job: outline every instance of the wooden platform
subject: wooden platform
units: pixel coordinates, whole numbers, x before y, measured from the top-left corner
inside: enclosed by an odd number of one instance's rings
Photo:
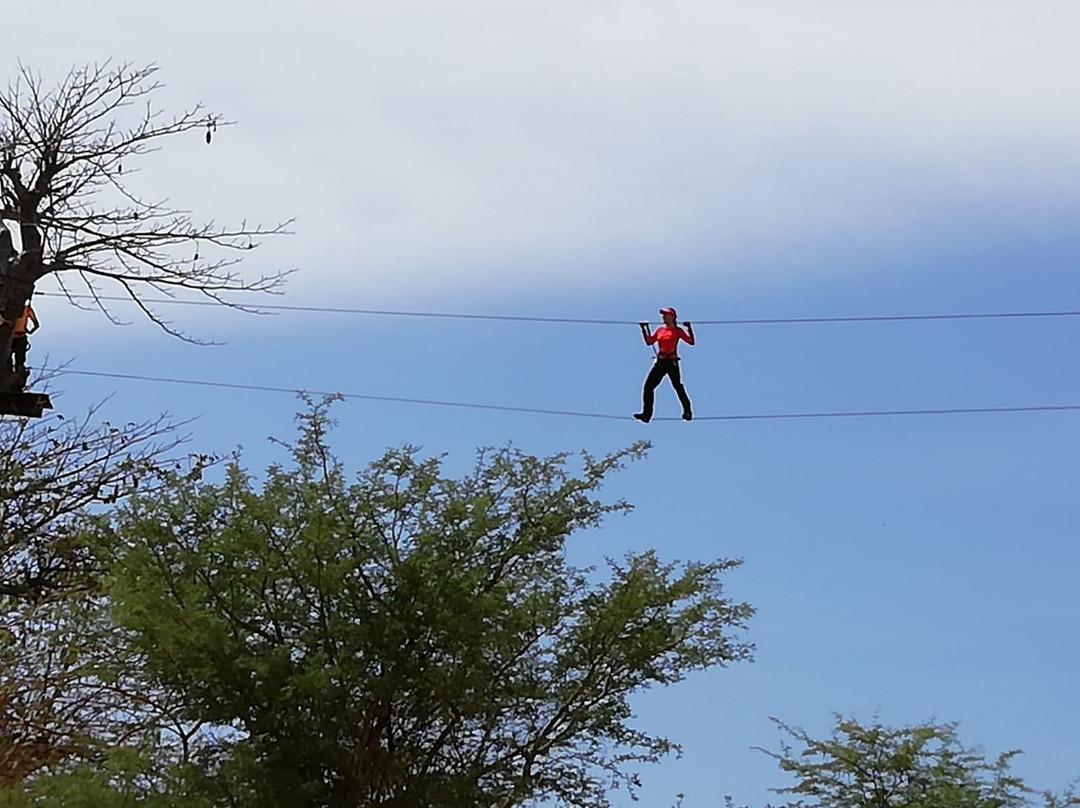
[[[28,392],[0,392],[0,416],[7,415],[38,418],[42,417],[45,409],[53,409],[52,402],[47,394]]]

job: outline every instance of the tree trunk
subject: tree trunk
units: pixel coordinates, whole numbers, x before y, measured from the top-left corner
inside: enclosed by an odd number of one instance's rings
[[[52,409],[52,404],[47,395],[24,392],[29,376],[28,370],[16,372],[13,366],[11,348],[14,326],[32,295],[36,281],[45,273],[42,251],[42,236],[36,225],[36,211],[30,210],[20,227],[23,243],[22,254],[17,254],[13,245],[11,235],[6,226],[0,228],[0,320],[0,414],[28,417],[41,417],[45,409]]]
[[[22,391],[26,385],[28,372],[15,373],[12,362],[11,347],[14,325],[21,315],[33,291],[35,282],[42,275],[41,234],[34,225],[24,223],[21,227],[23,250],[20,255],[15,252],[10,233],[5,226],[0,234],[0,347],[2,351],[0,365],[0,393]]]

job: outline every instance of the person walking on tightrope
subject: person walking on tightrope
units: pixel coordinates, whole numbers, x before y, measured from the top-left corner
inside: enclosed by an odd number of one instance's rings
[[[640,322],[642,333],[646,345],[658,344],[656,360],[645,381],[643,392],[643,407],[641,412],[634,415],[637,420],[647,423],[652,419],[654,405],[654,391],[666,375],[669,379],[683,407],[682,418],[689,422],[692,418],[691,402],[682,383],[677,349],[680,339],[691,346],[695,345],[695,336],[690,322],[684,322],[685,331],[677,325],[677,314],[674,308],[664,308],[659,312],[663,318],[663,325],[657,329],[655,333],[650,333],[648,322]]]
[[[26,359],[29,346],[28,335],[34,333],[40,325],[36,314],[28,300],[21,315],[14,323],[11,345],[11,357],[14,362],[14,373],[23,373],[26,369]]]

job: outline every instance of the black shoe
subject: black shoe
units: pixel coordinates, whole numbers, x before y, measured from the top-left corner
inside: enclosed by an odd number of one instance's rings
[[[689,411],[684,411],[682,415],[682,419],[686,421],[691,421],[693,416],[691,412]]]
[[[643,413],[637,413],[632,416],[636,419],[644,423],[648,423],[651,419],[651,415],[647,415]]]

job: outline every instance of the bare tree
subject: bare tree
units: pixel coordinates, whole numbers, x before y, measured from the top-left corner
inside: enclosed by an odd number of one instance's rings
[[[43,601],[56,592],[89,586],[95,560],[81,539],[97,511],[138,492],[147,492],[162,484],[165,474],[177,470],[198,475],[212,458],[201,456],[173,461],[170,454],[182,443],[182,437],[166,417],[120,426],[96,422],[96,407],[78,422],[57,416],[38,423],[21,420],[0,423],[0,607],[7,600]]]
[[[196,222],[187,212],[137,194],[125,182],[136,159],[156,150],[162,140],[205,129],[207,142],[226,121],[196,105],[175,117],[165,117],[151,102],[151,96],[162,86],[156,78],[158,67],[107,63],[73,68],[57,86],[47,87],[41,76],[20,65],[17,78],[0,93],[0,216],[14,227],[20,239],[0,227],[0,347],[5,361],[0,364],[0,392],[23,389],[28,377],[8,366],[13,325],[40,279],[53,273],[72,304],[71,283],[81,283],[98,310],[115,321],[99,291],[104,281],[118,285],[150,319],[170,333],[189,340],[144,302],[144,291],[172,294],[186,290],[238,309],[229,292],[277,292],[287,273],[280,272],[249,278],[238,273],[239,253],[256,248],[259,237],[284,233],[289,221],[265,227],[241,222],[236,228]]]
[[[111,728],[116,722],[111,719],[118,698],[102,699],[97,687],[87,688],[86,683],[97,683],[93,662],[96,638],[85,630],[83,604],[72,602],[56,601],[42,605],[21,603],[0,612],[0,633],[5,641],[0,647],[0,788],[20,783],[41,770],[54,767],[66,760],[83,758],[92,752],[90,739],[104,727]]]
[[[125,654],[108,615],[108,600],[100,580],[99,565],[107,546],[97,540],[117,503],[135,494],[148,494],[180,477],[201,474],[213,458],[203,455],[180,457],[181,427],[162,416],[145,422],[116,425],[98,421],[100,408],[94,408],[78,421],[55,415],[42,421],[16,420],[0,422],[0,788],[27,780],[42,771],[87,760],[105,750],[152,736],[169,744],[162,754],[186,755],[199,728],[178,720],[171,700],[132,678],[140,667]]]
[[[181,700],[146,681],[142,660],[132,654],[109,615],[109,600],[99,593],[83,592],[42,603],[18,602],[0,610],[0,791],[43,775],[70,773],[75,765],[90,763],[99,767],[110,752],[124,747],[150,750],[147,763],[164,767],[171,763],[186,763],[215,742],[198,722],[184,721]]]

